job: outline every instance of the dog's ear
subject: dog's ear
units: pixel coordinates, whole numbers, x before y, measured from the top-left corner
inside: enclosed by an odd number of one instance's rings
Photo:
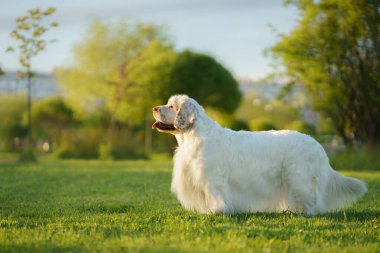
[[[175,118],[174,123],[174,127],[178,129],[182,129],[182,130],[187,128],[192,124],[193,124],[198,114],[198,111],[195,105],[191,103],[192,102],[188,99],[181,104],[180,105]]]

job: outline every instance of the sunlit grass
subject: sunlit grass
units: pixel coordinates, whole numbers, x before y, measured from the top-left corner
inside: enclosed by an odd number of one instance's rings
[[[344,211],[313,217],[308,217],[287,212],[278,214],[244,214],[231,216],[215,215],[201,215],[183,210],[177,201],[170,193],[171,162],[162,161],[108,162],[82,161],[45,162],[35,164],[10,163],[0,165],[0,252],[123,252],[127,251],[160,252],[291,252],[379,252],[380,230],[379,224],[380,208],[380,172],[347,172],[343,174],[361,178],[368,183],[369,191],[362,201]]]

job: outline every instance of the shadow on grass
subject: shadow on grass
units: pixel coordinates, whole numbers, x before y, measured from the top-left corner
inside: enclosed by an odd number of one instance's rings
[[[263,212],[234,214],[230,215],[218,214],[199,214],[195,212],[184,210],[179,208],[173,212],[169,212],[157,209],[155,213],[165,213],[166,215],[183,216],[187,218],[191,217],[195,219],[205,216],[207,216],[212,219],[227,218],[236,222],[243,222],[254,219],[269,220],[274,220],[284,218],[295,219],[299,218],[314,219],[321,219],[335,221],[366,221],[380,218],[380,211],[376,210],[365,210],[361,211],[355,210],[349,210],[333,212],[311,216],[302,214],[298,214],[290,211],[286,211],[278,213],[269,213]],[[92,205],[82,206],[78,208],[80,212],[87,213],[117,214],[145,212],[146,211],[144,206],[137,206],[134,204],[111,204],[100,203]]]
[[[366,221],[374,219],[380,219],[380,211],[362,211],[348,210],[346,211],[342,211],[334,212],[323,214],[312,216],[294,213],[289,211],[278,213],[264,213],[260,212],[256,213],[245,213],[232,215],[228,215],[231,219],[235,219],[238,222],[243,222],[252,219],[259,218],[264,220],[269,219],[277,219],[286,217],[289,218],[308,218],[312,219],[314,218],[330,220],[339,221]],[[224,216],[220,214],[219,216]]]

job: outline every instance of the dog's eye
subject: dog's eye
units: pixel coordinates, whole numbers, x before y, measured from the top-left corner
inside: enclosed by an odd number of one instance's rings
[[[172,109],[173,107],[173,105],[169,105],[169,108]]]

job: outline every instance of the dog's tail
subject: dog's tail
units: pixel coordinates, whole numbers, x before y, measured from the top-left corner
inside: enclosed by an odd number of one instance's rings
[[[327,185],[326,194],[326,203],[325,203],[327,211],[335,211],[340,209],[347,205],[355,202],[364,195],[367,191],[367,187],[365,183],[355,178],[349,177],[344,176],[331,169],[332,174],[331,175],[329,181]]]

